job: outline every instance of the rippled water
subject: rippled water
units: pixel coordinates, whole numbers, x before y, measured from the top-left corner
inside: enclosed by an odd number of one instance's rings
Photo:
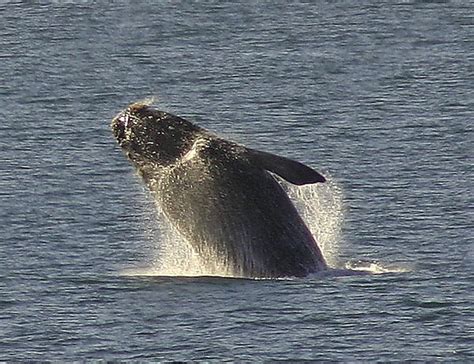
[[[473,150],[474,18],[470,1],[328,2],[266,2],[238,3],[216,2],[28,2],[0,2],[0,111],[2,118],[0,125],[0,360],[157,359],[180,360],[376,360],[473,361]],[[112,138],[108,125],[111,118],[128,103],[150,96],[157,97],[156,105],[249,146],[297,159],[328,175],[334,189],[317,191],[306,207],[317,210],[309,217],[321,239],[330,242],[324,249],[337,267],[362,267],[385,274],[357,275],[322,274],[302,279],[274,280],[250,280],[202,277],[157,277],[123,273],[153,267],[161,242],[162,221],[156,220],[153,203]]]

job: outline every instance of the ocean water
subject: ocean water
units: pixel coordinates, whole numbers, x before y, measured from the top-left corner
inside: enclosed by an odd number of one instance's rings
[[[421,361],[474,361],[473,268],[474,13],[471,1],[293,1],[219,2],[169,1],[143,2],[130,1],[0,1],[0,300],[0,360],[185,360],[228,361],[234,360]],[[303,161],[329,177],[327,185],[291,190],[335,271],[300,279],[258,280],[197,276],[185,277],[192,269],[179,250],[179,243],[166,235],[164,224],[142,184],[114,141],[109,128],[110,119],[130,102],[155,96],[155,105],[248,146]],[[361,275],[336,273],[348,267],[366,272]],[[178,269],[160,275],[163,263]]]

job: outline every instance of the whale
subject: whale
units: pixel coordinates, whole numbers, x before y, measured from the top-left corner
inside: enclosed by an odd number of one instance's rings
[[[158,109],[146,102],[136,102],[129,105],[115,116],[111,123],[112,132],[117,142],[144,182],[167,221],[200,258],[203,264],[217,264],[224,267],[234,277],[259,278],[301,277],[327,269],[327,264],[315,239],[286,192],[282,180],[298,186],[325,182],[325,177],[307,165],[278,155],[253,149],[226,139],[183,118]]]

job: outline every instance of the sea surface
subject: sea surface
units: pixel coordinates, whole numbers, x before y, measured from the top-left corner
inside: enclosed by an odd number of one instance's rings
[[[57,1],[0,1],[0,361],[148,360],[253,361],[474,361],[474,195],[473,191],[474,119],[474,6],[472,1],[116,1]],[[258,280],[199,276],[180,251],[180,242],[163,232],[165,226],[144,186],[114,140],[109,127],[111,119],[129,103],[154,96],[154,105],[247,146],[299,160],[328,176],[328,184],[292,191],[333,270],[305,278]]]

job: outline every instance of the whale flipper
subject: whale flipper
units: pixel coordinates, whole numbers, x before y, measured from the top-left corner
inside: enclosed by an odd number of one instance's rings
[[[301,185],[317,183],[321,183],[326,181],[325,177],[311,168],[299,162],[269,153],[247,148],[249,159],[254,163],[263,169],[273,172],[292,184]]]

